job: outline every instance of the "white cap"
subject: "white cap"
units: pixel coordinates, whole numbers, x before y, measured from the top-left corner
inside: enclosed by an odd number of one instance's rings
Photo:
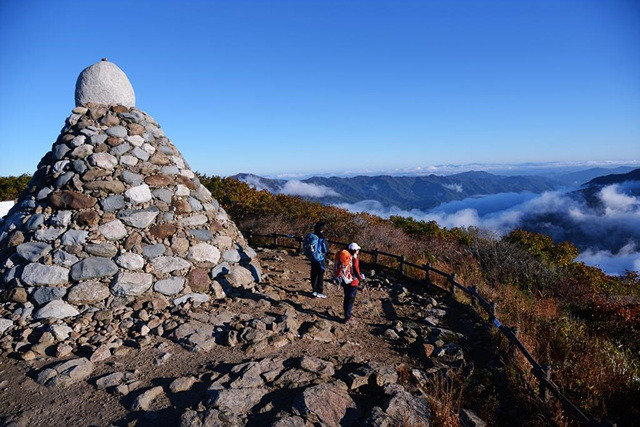
[[[350,243],[348,247],[349,250],[353,250],[354,251],[359,250],[361,249],[359,245],[357,243],[353,242],[354,243]]]

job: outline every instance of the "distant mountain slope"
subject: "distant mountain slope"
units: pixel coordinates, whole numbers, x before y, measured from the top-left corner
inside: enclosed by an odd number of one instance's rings
[[[619,174],[611,174],[603,176],[598,177],[593,179],[586,184],[589,186],[599,186],[608,185],[625,182],[632,181],[640,181],[640,169],[636,169],[627,173]]]
[[[623,166],[610,169],[600,167],[596,168],[592,168],[580,171],[562,174],[552,178],[568,186],[575,187],[586,184],[587,183],[595,178],[612,174],[625,174],[635,169],[632,167]]]
[[[630,184],[637,183],[638,185],[630,185],[626,190],[627,193],[632,196],[640,196],[640,169],[636,169],[630,172],[622,174],[611,174],[595,178],[585,184],[583,189],[574,192],[574,197],[582,197],[590,207],[603,209],[602,201],[598,194],[604,187],[615,184],[632,183]]]
[[[312,198],[323,203],[353,203],[365,200],[376,200],[388,206],[396,206],[403,209],[429,209],[444,203],[476,196],[510,192],[525,192],[541,193],[545,191],[557,189],[559,186],[557,182],[549,178],[534,176],[499,176],[484,172],[473,171],[447,176],[430,175],[426,176],[359,176],[346,178],[338,177],[312,177],[299,182],[333,189],[339,195]],[[246,182],[258,189],[265,189],[274,193],[287,192],[286,181],[268,179],[250,174],[239,174],[232,177],[241,181]]]

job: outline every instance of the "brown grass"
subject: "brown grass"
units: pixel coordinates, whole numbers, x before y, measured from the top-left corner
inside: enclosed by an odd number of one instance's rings
[[[431,408],[432,418],[432,422],[434,426],[450,427],[460,427],[460,422],[459,413],[461,406],[464,382],[458,378],[446,377],[443,375],[436,375],[421,387]]]

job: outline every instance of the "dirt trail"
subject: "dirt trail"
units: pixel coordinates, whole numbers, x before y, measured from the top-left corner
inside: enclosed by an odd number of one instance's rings
[[[183,321],[204,321],[215,325],[221,331],[212,350],[192,352],[165,336],[149,336],[141,342],[127,344],[106,360],[98,363],[88,379],[63,388],[48,388],[34,381],[39,371],[57,361],[51,357],[40,357],[27,362],[5,354],[0,359],[0,412],[5,424],[37,426],[63,425],[177,425],[186,408],[202,409],[203,397],[212,380],[238,363],[272,357],[288,359],[313,356],[334,363],[337,371],[353,364],[383,364],[402,368],[407,372],[418,376],[455,369],[468,377],[474,374],[473,364],[468,361],[467,349],[474,351],[476,377],[480,370],[491,376],[486,368],[495,363],[489,353],[477,343],[486,338],[487,332],[465,308],[432,291],[378,275],[369,280],[370,286],[358,292],[354,309],[355,323],[342,323],[343,292],[330,283],[325,284],[326,300],[311,296],[308,262],[302,257],[282,251],[258,250],[263,273],[262,282],[255,292],[207,303],[183,313]],[[289,315],[296,318],[299,330],[281,339],[273,335],[267,340],[229,345],[220,319],[225,312],[249,325],[259,319]],[[136,378],[128,395],[121,396],[111,390],[96,388],[96,380],[110,373],[128,371]],[[159,384],[166,391],[154,398],[147,411],[131,411],[132,402],[141,392]],[[472,393],[477,399],[468,400],[468,407],[489,418],[494,408],[483,408],[475,403],[488,395],[487,385],[478,380]],[[195,383],[187,390],[176,393],[167,391],[169,385],[175,378],[195,377]],[[328,328],[314,336],[310,330],[319,322]],[[415,378],[405,378],[401,374],[399,381],[416,384]],[[261,418],[256,414],[248,414],[249,424]],[[363,392],[354,389],[352,395],[355,401]],[[317,339],[328,333],[329,340]]]

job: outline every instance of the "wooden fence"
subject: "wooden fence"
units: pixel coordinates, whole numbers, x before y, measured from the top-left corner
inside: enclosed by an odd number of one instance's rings
[[[415,278],[408,275],[406,270],[411,269],[424,272],[424,279],[418,279],[430,286],[434,286],[455,296],[458,291],[465,293],[471,300],[473,307],[482,309],[489,317],[490,321],[508,340],[512,349],[519,351],[531,366],[531,372],[539,382],[538,396],[543,402],[547,402],[552,394],[560,401],[566,411],[571,414],[574,419],[583,425],[590,426],[611,427],[616,425],[610,422],[603,422],[588,416],[583,412],[565,396],[551,379],[551,367],[547,364],[538,363],[518,338],[519,329],[502,324],[496,316],[497,303],[488,301],[478,293],[478,286],[465,286],[457,281],[456,274],[450,274],[437,269],[428,264],[420,265],[407,262],[404,255],[399,255],[383,252],[376,249],[372,250],[361,249],[359,253],[367,255],[369,262],[374,268],[389,270],[404,277],[415,280]],[[295,250],[302,253],[303,237],[287,234],[257,234],[251,230],[245,233],[251,245],[258,239],[272,241],[270,246]],[[346,248],[348,243],[327,240],[328,244]],[[385,263],[381,260],[392,261]]]

